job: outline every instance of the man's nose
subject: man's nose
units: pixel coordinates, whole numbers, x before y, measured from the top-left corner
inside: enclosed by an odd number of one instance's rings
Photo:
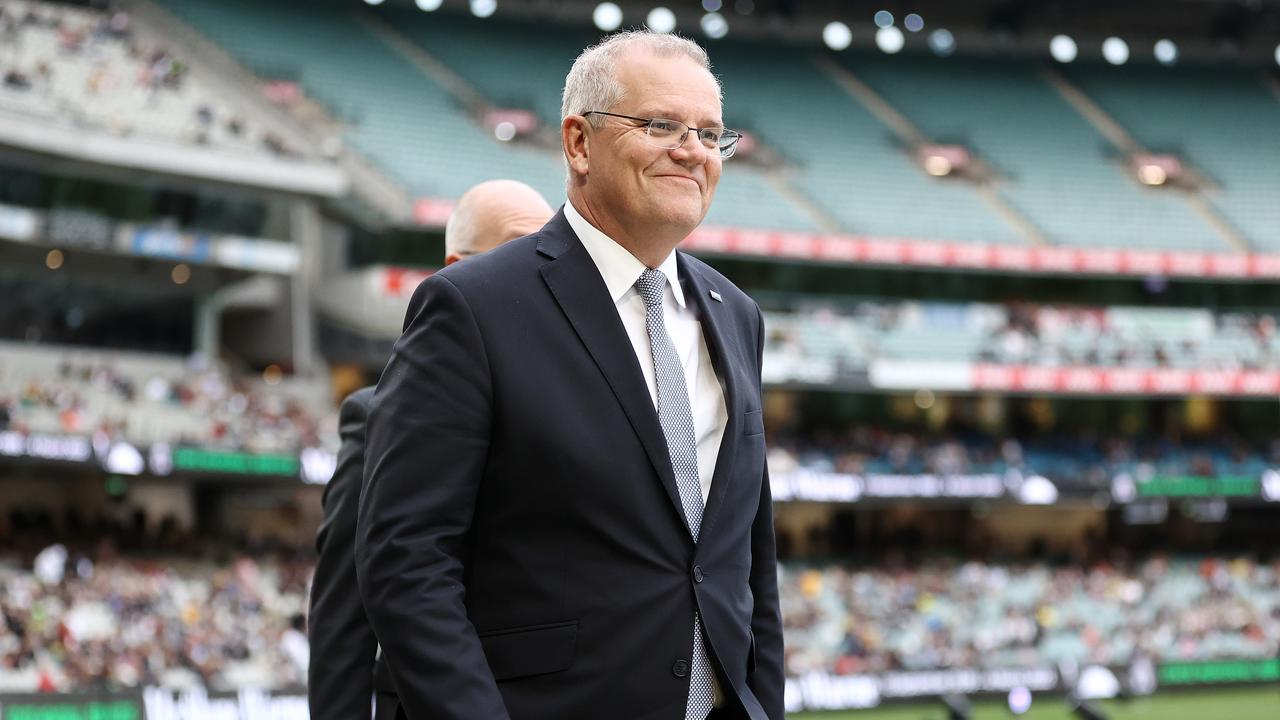
[[[687,130],[680,145],[670,151],[672,157],[678,161],[693,164],[701,164],[706,162],[710,151],[698,138],[695,129]]]

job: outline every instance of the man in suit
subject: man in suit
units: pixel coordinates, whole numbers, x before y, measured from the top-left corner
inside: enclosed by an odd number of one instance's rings
[[[365,427],[374,388],[355,390],[341,405],[339,419],[341,443],[334,475],[322,494],[324,517],[316,538],[318,558],[312,585],[308,630],[311,650],[308,689],[311,720],[349,720],[369,716],[371,699],[378,694],[379,717],[395,718],[395,687],[386,663],[377,658],[377,643],[357,590],[354,557],[357,510],[365,456]],[[525,184],[511,180],[493,180],[476,185],[461,196],[447,224],[445,235],[445,266],[538,230],[554,212],[540,194]]]
[[[771,501],[765,462],[760,379],[763,327],[758,306],[717,271],[674,249],[703,219],[737,134],[723,129],[719,88],[704,50],[681,37],[637,32],[616,34],[579,56],[566,78],[561,126],[569,202],[538,232],[439,273],[420,284],[372,403],[356,557],[361,594],[400,693],[401,715],[416,720],[783,719],[782,646]]]

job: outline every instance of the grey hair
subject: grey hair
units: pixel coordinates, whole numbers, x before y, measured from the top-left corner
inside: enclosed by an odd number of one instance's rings
[[[610,110],[623,101],[626,91],[617,79],[615,69],[618,58],[626,51],[634,47],[641,47],[659,56],[687,56],[711,73],[710,60],[705,50],[695,42],[677,35],[638,30],[617,33],[586,49],[577,57],[566,77],[562,97],[561,119],[595,110]],[[593,115],[589,120],[594,127],[599,127],[603,119]],[[711,74],[716,84],[718,97],[721,96],[720,82]]]

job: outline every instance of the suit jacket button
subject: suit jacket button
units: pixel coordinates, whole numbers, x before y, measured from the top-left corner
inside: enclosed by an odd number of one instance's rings
[[[687,676],[689,671],[689,662],[682,658],[677,660],[673,663],[672,670],[673,675],[678,678],[683,678]]]
[[[699,583],[703,582],[704,578],[704,574],[700,565],[695,565],[693,569],[693,579],[695,583]]]

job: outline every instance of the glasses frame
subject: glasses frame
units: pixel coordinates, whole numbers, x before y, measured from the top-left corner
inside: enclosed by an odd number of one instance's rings
[[[727,159],[733,156],[736,146],[742,135],[735,131],[725,128],[698,128],[690,126],[683,122],[667,118],[644,118],[602,111],[588,111],[581,114],[585,117],[596,115],[612,117],[642,123],[651,144],[670,150],[676,149],[683,146],[690,132],[700,133],[707,130],[719,130],[721,134],[716,146],[722,159]],[[684,132],[679,134],[679,142],[673,145],[668,145],[652,140],[652,124],[656,122],[663,122],[681,126],[685,128]],[[728,142],[723,144],[726,137]]]

